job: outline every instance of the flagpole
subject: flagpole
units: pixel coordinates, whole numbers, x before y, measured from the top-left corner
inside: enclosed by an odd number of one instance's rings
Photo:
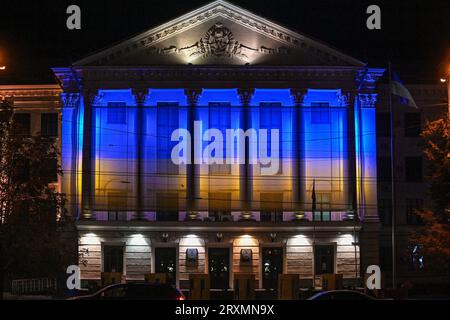
[[[397,289],[396,268],[396,239],[395,235],[396,231],[396,216],[395,185],[395,159],[394,154],[395,145],[394,120],[394,116],[392,102],[392,82],[391,63],[389,59],[388,64],[389,88],[389,97],[390,123],[390,130],[391,136],[390,142],[391,164],[391,196],[392,200],[391,207],[391,233],[392,255],[392,285],[393,289]]]

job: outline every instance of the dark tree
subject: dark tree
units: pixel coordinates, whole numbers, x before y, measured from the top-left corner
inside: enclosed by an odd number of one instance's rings
[[[425,142],[424,147],[424,153],[429,163],[427,180],[428,179],[430,183],[430,194],[433,201],[433,207],[426,210],[419,210],[417,213],[425,225],[419,231],[412,235],[411,240],[414,244],[419,244],[421,253],[425,259],[425,268],[440,274],[448,274],[450,267],[450,120],[446,117],[427,124],[422,133]]]
[[[3,101],[0,106],[0,255],[0,298],[7,282],[13,279],[41,277],[60,278],[64,273],[66,267],[74,261],[74,232],[73,224],[65,209],[65,198],[63,194],[59,193],[49,181],[51,164],[55,164],[59,154],[58,148],[51,138],[23,134],[15,121],[14,113],[10,103]],[[56,164],[56,175],[62,175],[60,166]]]

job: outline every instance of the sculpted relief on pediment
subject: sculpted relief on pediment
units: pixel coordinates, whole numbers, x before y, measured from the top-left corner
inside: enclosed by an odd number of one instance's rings
[[[285,47],[272,48],[261,46],[258,48],[247,45],[236,40],[231,30],[219,22],[211,26],[202,38],[194,43],[184,47],[171,46],[163,48],[151,48],[151,53],[154,54],[161,55],[182,54],[188,56],[190,61],[200,57],[207,58],[212,56],[219,58],[233,58],[235,57],[245,61],[249,60],[250,56],[257,54],[287,54],[290,50]]]

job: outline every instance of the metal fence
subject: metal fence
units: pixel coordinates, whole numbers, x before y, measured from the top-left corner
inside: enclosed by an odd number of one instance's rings
[[[41,278],[35,279],[26,279],[12,280],[11,285],[11,294],[23,294],[44,293],[55,292],[57,288],[57,279]]]

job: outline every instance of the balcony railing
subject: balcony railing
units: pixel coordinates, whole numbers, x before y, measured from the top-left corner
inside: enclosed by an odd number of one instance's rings
[[[252,211],[250,221],[280,223],[298,221],[327,222],[350,221],[355,220],[355,213],[351,211],[330,211],[322,212],[318,211],[313,214],[311,211],[300,212],[284,212],[278,211],[274,212],[262,211]],[[198,212],[196,221],[202,221],[206,223],[211,222],[230,222],[242,220],[242,212],[237,211],[235,212]],[[107,211],[94,211],[94,218],[98,221],[129,221],[136,220],[138,216],[135,211],[115,210]],[[160,212],[150,211],[145,212],[141,215],[143,221],[177,221],[181,222],[191,220],[186,212]]]

